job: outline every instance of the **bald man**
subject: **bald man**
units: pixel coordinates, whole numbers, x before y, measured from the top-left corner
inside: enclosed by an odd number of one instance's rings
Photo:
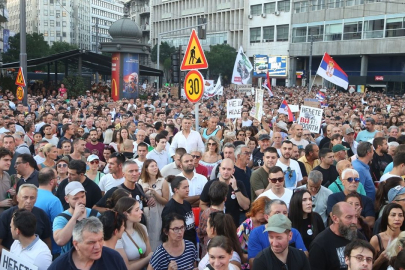
[[[211,185],[214,181],[220,181],[224,182],[229,186],[228,191],[227,198],[225,202],[225,212],[231,215],[234,221],[236,227],[240,226],[239,221],[240,210],[238,209],[248,210],[250,206],[250,202],[245,186],[242,181],[236,180],[233,174],[235,170],[234,167],[234,163],[231,159],[227,158],[221,162],[219,170],[220,177],[206,183],[202,192],[200,196],[200,207],[202,212],[210,206],[210,198],[208,194],[209,189]]]
[[[353,168],[351,162],[347,160],[341,160],[343,161],[339,161],[336,166],[337,172],[339,173],[339,177],[327,187],[334,193],[342,192],[344,191],[344,187],[343,184],[340,179],[341,179],[342,174],[343,170],[347,169],[348,168],[352,169]],[[362,183],[359,183],[359,185],[357,191],[360,194],[365,196],[366,194],[364,187]]]

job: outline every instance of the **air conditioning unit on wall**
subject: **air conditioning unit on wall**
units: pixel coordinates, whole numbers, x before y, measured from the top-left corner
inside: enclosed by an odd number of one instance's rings
[[[248,15],[248,18],[251,19],[254,17],[252,15]]]
[[[275,14],[277,16],[281,15],[280,14],[280,12],[279,11],[275,11],[274,15]]]
[[[266,14],[264,13],[263,13],[260,15],[264,18],[266,18]]]

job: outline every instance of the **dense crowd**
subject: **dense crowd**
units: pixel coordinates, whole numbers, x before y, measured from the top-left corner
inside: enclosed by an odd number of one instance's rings
[[[142,89],[141,98],[112,100],[105,85],[95,85],[82,96],[72,96],[64,86],[48,89],[35,83],[29,89],[28,106],[23,106],[8,89],[0,94],[0,251],[5,249],[41,269],[216,269],[307,269],[318,270],[351,269],[405,269],[405,225],[404,221],[405,199],[405,105],[402,97],[373,92],[353,93],[327,89],[323,103],[323,120],[319,132],[313,134],[297,123],[288,121],[288,115],[278,108],[284,99],[291,105],[304,105],[304,98],[315,98],[318,87],[309,93],[306,88],[273,87],[273,98],[266,93],[263,102],[263,115],[259,120],[249,115],[254,105],[254,95],[245,95],[230,87],[225,87],[223,95],[201,100],[197,113],[193,103],[171,95],[169,87],[158,91],[149,86]],[[226,99],[243,98],[243,108],[239,119],[227,119]]]

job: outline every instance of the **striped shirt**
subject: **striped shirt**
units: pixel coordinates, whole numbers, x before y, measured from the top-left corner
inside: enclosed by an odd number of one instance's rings
[[[163,245],[160,245],[153,254],[150,263],[154,270],[167,270],[169,265],[170,261],[175,261],[177,264],[177,270],[188,270],[194,268],[194,263],[197,258],[197,254],[196,249],[193,243],[184,239],[185,247],[183,254],[177,257],[172,256],[164,249]]]

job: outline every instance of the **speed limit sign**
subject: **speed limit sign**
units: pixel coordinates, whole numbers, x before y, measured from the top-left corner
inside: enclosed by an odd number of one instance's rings
[[[188,100],[191,102],[195,103],[199,101],[203,95],[204,87],[204,80],[202,75],[199,71],[195,70],[190,70],[187,74],[184,81],[184,88],[185,94]]]

